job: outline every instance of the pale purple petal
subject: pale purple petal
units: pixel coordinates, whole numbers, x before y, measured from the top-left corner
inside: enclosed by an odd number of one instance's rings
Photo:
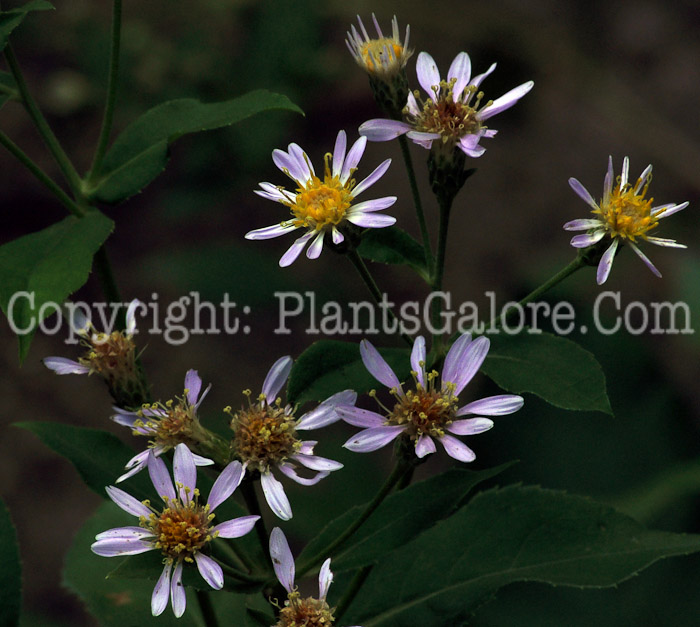
[[[496,69],[497,64],[493,63],[488,69],[487,71],[481,74],[476,76],[471,83],[472,86],[478,88],[483,81]]]
[[[146,465],[152,449],[147,449],[131,458],[125,467],[127,472],[118,477],[115,482],[119,483],[136,474],[142,470]]]
[[[296,159],[297,163],[301,169],[305,178],[304,180],[310,180],[315,173],[315,170],[308,156],[298,144],[293,143],[288,146],[289,153],[292,158]]]
[[[314,447],[319,443],[316,441],[302,441],[300,444],[299,453],[310,455],[312,455],[314,451]]]
[[[484,121],[497,114],[513,106],[516,102],[530,91],[534,85],[534,81],[529,81],[511,90],[482,109],[477,113],[477,117],[480,121]]]
[[[565,230],[572,231],[586,230],[594,228],[600,228],[602,225],[601,221],[597,219],[575,219],[577,220],[570,221],[564,224],[563,227]]]
[[[275,149],[272,154],[273,161],[277,167],[295,181],[299,183],[303,183],[309,179],[308,168],[300,166],[295,158],[280,149]]]
[[[75,361],[65,358],[56,356],[54,357],[48,357],[43,359],[44,365],[59,375],[72,374],[89,374],[90,368]]]
[[[571,246],[578,248],[585,248],[593,245],[600,241],[605,235],[605,230],[599,230],[589,233],[577,235],[572,238],[570,242]]]
[[[466,342],[462,345],[457,346],[459,338],[451,348],[446,357],[442,377],[443,391],[447,382],[455,383],[454,395],[458,396],[467,384],[473,377],[481,366],[488,352],[490,345],[490,340],[486,337],[482,336],[471,342]]]
[[[471,63],[469,55],[465,52],[461,52],[454,59],[448,71],[447,78],[448,82],[453,78],[457,78],[453,90],[454,102],[458,101],[464,89],[468,84],[471,78]]]
[[[216,561],[200,552],[196,552],[194,557],[198,570],[202,577],[213,589],[220,590],[223,586],[224,581],[222,569]]]
[[[184,614],[186,607],[186,596],[185,589],[182,583],[183,562],[181,561],[176,564],[173,572],[170,587],[171,602],[174,614],[178,619]]]
[[[633,242],[629,242],[630,246],[634,251],[642,260],[645,264],[657,277],[661,278],[662,276],[660,272],[643,252]]]
[[[133,299],[130,303],[127,309],[126,316],[126,336],[132,336],[136,329],[136,321],[135,316],[137,308],[146,307],[137,299]]]
[[[384,426],[385,418],[379,414],[372,411],[351,406],[337,406],[335,409],[339,416],[346,422],[354,426],[365,428],[371,428]]]
[[[258,194],[262,196],[278,202],[284,201],[288,199],[287,193],[277,185],[267,182],[259,183],[261,190],[254,190],[256,194]]]
[[[251,231],[245,234],[245,238],[249,240],[264,240],[278,237],[296,229],[300,228],[290,223],[282,223],[262,228]]]
[[[620,241],[616,237],[612,242],[612,243],[602,256],[598,266],[596,279],[598,285],[602,285],[608,278],[612,265],[616,250]]]
[[[407,133],[407,137],[413,141],[423,144],[431,142],[440,138],[440,134],[435,132],[431,132],[415,131],[412,130]]]
[[[140,554],[154,549],[153,537],[150,539],[144,539],[133,537],[121,537],[117,538],[107,538],[98,540],[91,545],[91,549],[94,553],[103,557],[111,557]]]
[[[415,445],[415,453],[418,458],[422,458],[426,456],[435,452],[436,448],[435,444],[432,438],[427,434],[423,434],[417,441]]]
[[[384,175],[391,163],[391,159],[387,159],[374,169],[372,173],[360,182],[353,188],[352,193],[353,197],[355,198],[365,191]]]
[[[635,186],[634,191],[633,189],[634,194],[638,194],[638,193],[647,182],[647,181],[651,176],[652,170],[652,166],[653,165],[649,164],[642,173],[639,178]]]
[[[173,463],[173,474],[178,493],[183,502],[188,502],[193,496],[196,485],[196,466],[191,452],[185,443],[180,443],[175,448]]]
[[[356,168],[364,152],[368,138],[362,135],[353,145],[348,152],[341,171],[340,182],[345,184]]]
[[[172,564],[166,563],[160,576],[154,588],[151,601],[151,610],[153,616],[158,616],[163,613],[168,603],[170,588],[170,575],[172,567]]]
[[[478,417],[474,418],[454,421],[453,423],[446,427],[446,430],[455,435],[473,435],[481,433],[491,429],[494,425],[493,421],[487,418]]]
[[[279,264],[282,267],[286,267],[292,264],[297,258],[308,241],[315,235],[315,231],[311,230],[296,240],[280,259]]]
[[[320,404],[315,408],[301,416],[296,427],[297,430],[311,430],[324,427],[340,420],[340,416],[336,415],[335,408],[338,405],[354,405],[358,395],[352,390],[345,390],[331,396]]]
[[[138,421],[144,420],[134,412],[120,412],[110,417],[110,419],[117,423],[121,425],[129,428],[134,429],[134,423]],[[141,433],[150,433],[151,429],[147,431],[142,427],[136,429]]]
[[[401,385],[396,375],[391,368],[373,345],[367,340],[362,340],[360,344],[360,352],[363,363],[367,369],[374,378],[389,388],[401,389]]]
[[[333,243],[337,245],[343,242],[345,238],[344,237],[342,233],[334,226],[332,228],[332,237]]]
[[[416,64],[416,72],[418,81],[423,89],[434,102],[437,102],[436,91],[432,87],[439,87],[440,79],[440,75],[436,64],[431,55],[425,52],[421,52],[418,56]]]
[[[209,466],[215,464],[214,460],[198,455],[193,453],[192,455],[194,462],[196,466]]]
[[[282,485],[269,471],[261,473],[261,485],[267,502],[273,513],[283,520],[288,520],[292,518],[292,513],[290,504]]]
[[[683,249],[687,248],[687,246],[679,243],[674,240],[665,238],[652,237],[647,237],[647,241],[656,245],[667,247]]]
[[[357,213],[376,212],[387,208],[393,205],[398,198],[394,196],[390,196],[366,201],[353,205],[346,215],[353,215]]]
[[[244,536],[252,530],[255,524],[261,517],[257,515],[249,515],[225,521],[217,525],[212,529],[212,533],[217,533],[219,538],[236,538]]]
[[[214,511],[214,509],[224,501],[230,497],[240,484],[243,478],[245,471],[242,466],[241,462],[236,460],[227,465],[217,478],[209,494],[208,504],[210,507],[210,511]]]
[[[329,475],[329,472],[319,472],[311,478],[305,478],[298,475],[293,465],[289,463],[282,463],[277,466],[283,474],[297,483],[306,486],[311,486],[316,484]]]
[[[614,174],[612,158],[613,157],[609,156],[608,167],[606,171],[606,175],[604,181],[603,200],[603,204],[607,204],[609,202],[612,191],[612,185],[614,178]]]
[[[325,232],[323,230],[318,232],[318,233],[309,246],[306,252],[307,258],[312,259],[317,259],[320,255],[322,251]]]
[[[628,182],[629,176],[629,159],[626,155],[623,160],[623,164],[621,173],[620,186],[620,190],[624,189]]]
[[[459,461],[466,462],[470,462],[474,460],[476,456],[471,449],[455,437],[448,435],[444,435],[439,439],[449,456]]]
[[[262,393],[265,397],[268,404],[274,403],[281,389],[284,385],[290,373],[293,363],[293,359],[289,356],[284,356],[277,360],[272,366],[267,374],[262,387]]]
[[[339,131],[337,136],[333,154],[332,169],[332,177],[339,177],[342,170],[343,163],[345,158],[347,141],[345,131]]]
[[[323,563],[319,572],[319,600],[325,600],[331,584],[333,580],[333,572],[330,570],[331,558],[327,558]]]
[[[420,109],[413,93],[409,91],[407,100],[407,104],[406,106],[410,115],[415,117],[420,115],[421,109]]]
[[[278,580],[288,593],[292,593],[294,589],[295,569],[294,559],[291,552],[288,542],[284,534],[280,528],[274,527],[270,535],[270,543],[269,547],[271,560]]]
[[[120,489],[113,486],[107,486],[105,489],[110,499],[122,509],[131,514],[139,517],[143,516],[147,518],[151,515],[151,510],[132,496]]]
[[[485,398],[472,402],[458,409],[456,416],[462,416],[471,414],[475,414],[489,416],[496,416],[507,415],[519,410],[524,405],[524,399],[519,395],[498,395]]]
[[[318,471],[331,472],[343,468],[343,464],[337,461],[314,455],[307,455],[298,453],[290,456],[291,459],[295,460],[307,468]]]
[[[153,538],[155,537],[152,531],[140,527],[132,526],[114,528],[97,534],[95,537],[96,540],[111,539],[121,538],[126,539],[142,539],[148,537]]]
[[[465,142],[463,137],[460,141],[460,149],[468,156],[472,158],[477,158],[482,156],[486,152],[485,148],[479,145],[474,146],[470,146]]]
[[[652,217],[665,218],[673,214],[686,208],[690,204],[687,201],[680,204],[671,204],[663,205],[658,207],[652,208],[651,213]]]
[[[197,405],[197,401],[201,390],[202,381],[196,370],[191,369],[186,373],[185,382],[185,390],[187,390],[187,399],[190,405],[194,406]]]
[[[369,228],[383,228],[395,224],[396,220],[394,217],[381,214],[380,215],[363,213],[354,213],[351,211],[346,214],[346,219],[350,222],[358,226]]]
[[[70,316],[69,323],[71,328],[76,334],[85,336],[87,336],[92,325],[89,316],[89,310],[83,311],[82,306],[84,305],[79,305],[75,308],[70,310]]]
[[[149,451],[147,464],[150,477],[158,495],[165,500],[165,498],[172,500],[176,500],[176,493],[167,468],[164,462],[160,457],[156,457],[153,453]]]
[[[405,431],[406,427],[402,425],[394,425],[390,426],[384,426],[365,429],[349,439],[343,446],[354,452],[369,452],[377,450],[388,444]]]
[[[374,119],[364,122],[358,129],[360,135],[365,136],[370,141],[388,141],[394,139],[399,136],[406,133],[412,129],[410,125],[404,122],[386,119]]]
[[[422,336],[418,336],[415,340],[413,346],[410,359],[412,370],[416,372],[419,383],[424,387],[426,384],[424,375],[426,366],[426,349],[425,338]]]
[[[570,186],[581,199],[594,209],[598,209],[598,205],[583,185],[575,178],[571,177],[568,181]]]

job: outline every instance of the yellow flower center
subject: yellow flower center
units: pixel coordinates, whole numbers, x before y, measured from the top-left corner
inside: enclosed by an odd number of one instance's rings
[[[301,599],[299,594],[296,590],[290,593],[284,607],[280,610],[279,619],[275,627],[327,627],[333,624],[334,620],[332,611],[328,605],[324,600],[318,600],[311,597],[305,599]]]
[[[266,472],[270,467],[281,463],[300,449],[302,443],[297,439],[295,429],[296,421],[288,408],[282,407],[280,401],[271,406],[262,398],[258,404],[253,404],[247,409],[242,409],[232,416],[230,427],[234,433],[231,444],[234,454],[244,463],[261,472]],[[227,413],[231,413],[230,408],[226,408]]]
[[[115,331],[110,334],[96,333],[83,342],[89,347],[87,353],[79,359],[80,363],[89,367],[92,372],[96,372],[110,381],[124,381],[135,376],[136,371],[135,354],[135,345],[131,338],[120,331]]]
[[[381,38],[368,41],[361,46],[360,54],[368,72],[373,73],[379,71],[379,72],[392,71],[394,65],[401,66],[401,58],[404,53],[403,47],[392,38]]]
[[[153,532],[156,537],[155,546],[162,551],[164,555],[173,560],[183,560],[191,562],[195,554],[203,548],[215,536],[211,532],[211,522],[214,518],[214,514],[209,514],[209,506],[202,507],[198,502],[199,491],[195,489],[192,501],[183,504],[180,499],[166,500],[167,506],[160,514],[152,513],[148,519],[142,517],[140,525]]]
[[[424,434],[439,438],[445,434],[445,427],[455,420],[458,398],[453,394],[454,384],[447,384],[446,390],[435,389],[435,381],[438,375],[435,370],[427,374],[428,384],[427,388],[423,387],[420,383],[416,383],[416,391],[408,390],[403,397],[396,391],[392,391],[397,401],[393,409],[387,417],[388,424],[395,425],[406,425],[406,433],[413,441],[417,440]]]
[[[294,217],[291,222],[295,227],[304,227],[320,231],[330,226],[339,224],[343,219],[352,202],[353,198],[351,191],[355,183],[354,179],[350,179],[344,184],[336,177],[332,177],[330,162],[332,156],[328,153],[325,157],[325,172],[323,182],[316,176],[306,183],[304,187],[299,187],[293,203],[288,203]]]
[[[412,116],[405,107],[404,112],[415,129],[422,132],[439,133],[443,142],[455,142],[465,135],[477,133],[482,127],[481,123],[476,117],[478,108],[484,95],[483,92],[478,92],[473,106],[468,104],[477,88],[468,85],[456,103],[453,97],[453,89],[456,79],[452,78],[450,82],[441,81],[439,88],[439,94],[435,103],[430,97],[422,105],[422,109],[417,116]],[[414,94],[419,100],[420,94],[417,90]]]
[[[629,184],[620,189],[618,177],[618,183],[613,190],[608,203],[600,203],[600,210],[593,210],[593,213],[598,213],[606,224],[612,238],[617,236],[634,241],[637,236],[645,237],[647,232],[655,228],[658,224],[658,218],[662,212],[655,216],[651,215],[653,198],[645,199],[650,180],[635,193],[635,188],[641,187],[640,179],[634,187]]]

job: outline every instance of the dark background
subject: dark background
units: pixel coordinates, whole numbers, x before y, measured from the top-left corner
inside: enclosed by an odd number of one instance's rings
[[[193,337],[183,346],[170,346],[160,336],[140,337],[144,363],[156,397],[166,399],[181,393],[185,370],[195,367],[214,387],[202,410],[215,420],[224,405],[239,406],[244,388],[259,389],[268,367],[282,354],[298,356],[312,340],[301,319],[290,336],[278,336],[276,290],[316,290],[318,300],[365,300],[364,288],[346,260],[327,251],[314,263],[303,257],[287,270],[276,265],[292,238],[253,243],[242,239],[247,230],[269,225],[282,218],[281,208],[252,194],[259,181],[286,182],[269,158],[272,149],[296,140],[318,166],[342,127],[354,139],[359,123],[379,115],[364,76],[344,47],[343,36],[358,12],[368,25],[373,9],[388,32],[392,14],[411,27],[411,48],[432,53],[444,75],[457,52],[468,50],[477,74],[497,60],[499,69],[482,85],[490,99],[531,78],[536,88],[511,110],[491,120],[500,135],[484,142],[488,152],[472,164],[480,169],[457,199],[448,249],[445,285],[456,304],[470,299],[485,308],[487,290],[495,290],[499,304],[521,297],[573,258],[562,223],[587,215],[587,206],[570,190],[566,179],[575,175],[595,196],[600,196],[608,155],[612,155],[617,173],[626,154],[635,178],[650,161],[655,167],[651,191],[658,203],[690,201],[690,208],[668,220],[658,234],[688,244],[688,251],[644,247],[665,277],[657,280],[628,249],[617,258],[606,289],[621,291],[623,303],[684,300],[696,316],[700,302],[697,210],[700,163],[700,13],[696,2],[511,1],[479,2],[345,2],[203,0],[195,3],[125,0],[122,67],[115,131],[152,106],[177,96],[219,101],[258,87],[287,94],[307,115],[274,112],[231,129],[184,137],[172,146],[169,169],[139,196],[105,211],[117,224],[108,246],[123,296],[167,303],[195,290],[215,302],[227,291],[233,300],[252,309],[242,322],[252,327],[249,335]],[[472,440],[478,469],[516,458],[522,460],[500,483],[523,481],[585,494],[623,506],[623,497],[665,469],[697,457],[699,446],[698,335],[602,335],[592,332],[578,339],[595,354],[605,369],[614,416],[555,410],[530,395],[519,414],[498,419],[495,429]],[[73,535],[101,500],[85,488],[73,468],[12,422],[45,419],[108,429],[129,440],[129,433],[108,421],[111,403],[99,379],[53,375],[39,361],[47,355],[78,356],[60,337],[37,336],[24,366],[18,364],[16,343],[5,320],[1,324],[0,492],[17,526],[24,564],[26,625],[93,625],[75,598],[61,588],[61,561]],[[13,36],[15,49],[32,90],[80,172],[89,167],[101,120],[109,48],[110,2],[62,0],[55,11],[31,14]],[[582,592],[531,585],[510,586],[475,616],[474,625],[695,625],[698,617],[698,558],[675,558],[612,590]],[[287,485],[296,516],[288,528],[300,543],[322,523],[313,504],[321,499],[339,514],[349,503],[368,497],[380,482],[387,454],[353,456],[337,449],[352,430],[339,424],[318,452],[346,462],[348,468],[311,489]],[[0,152],[0,244],[59,221],[65,212],[7,152]],[[367,197],[400,196],[390,212],[403,228],[419,236],[397,143],[369,145],[357,175],[365,175],[389,154],[395,163]],[[54,177],[60,175],[20,105],[11,102],[0,111],[0,127]],[[697,476],[684,496],[643,521],[663,530],[698,532]],[[579,273],[547,298],[572,300],[584,320],[600,290],[588,269]],[[426,292],[403,267],[378,267],[377,277],[395,300],[422,298]],[[93,276],[75,299],[102,300]],[[496,389],[481,375],[468,390],[476,398]],[[421,182],[425,180],[425,150],[412,149]],[[435,205],[425,185],[422,194],[434,233]],[[444,467],[440,454],[420,469],[424,475]],[[414,57],[409,63],[409,78],[416,89]],[[398,345],[395,339],[379,338],[377,344]]]

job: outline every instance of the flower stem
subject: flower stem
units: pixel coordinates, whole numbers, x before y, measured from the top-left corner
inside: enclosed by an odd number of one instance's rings
[[[15,80],[20,95],[27,111],[41,136],[65,177],[73,193],[77,197],[81,195],[81,180],[76,170],[57,139],[30,93],[14,53],[12,46],[8,42],[4,52],[6,60]]]
[[[210,593],[202,590],[196,590],[196,596],[204,622],[207,627],[218,627],[219,623],[211,601]]]
[[[363,281],[369,290],[377,304],[381,307],[387,304],[383,299],[383,294],[379,288],[360,255],[354,248],[347,252],[347,256],[360,275]],[[397,325],[398,330],[401,324],[392,308],[387,308],[392,319]],[[405,332],[400,332],[401,337],[412,347],[413,341]]]
[[[372,500],[367,505],[364,510],[352,524],[337,538],[298,568],[298,576],[300,577],[316,566],[320,561],[333,556],[333,552],[341,547],[366,521],[379,506],[405,474],[411,466],[404,461],[406,460],[399,459],[391,473],[383,485]]]
[[[353,578],[339,602],[334,613],[334,621],[338,623],[353,600],[367,579],[374,567],[374,563],[373,564],[360,568]]]
[[[0,131],[0,143],[30,171],[71,213],[77,216],[84,216],[84,210],[77,205],[55,182],[10,139],[7,135]]]
[[[407,139],[404,134],[398,137],[407,173],[422,237],[427,272],[429,276],[432,275],[434,261],[431,249],[430,236],[428,231],[414,169]]]
[[[441,292],[442,288],[449,221],[452,203],[452,199],[447,200],[443,198],[440,202],[439,211],[439,225],[436,261],[431,283],[432,292]],[[442,338],[436,331],[439,325],[442,308],[442,300],[434,297],[432,309],[433,339],[433,349],[437,360],[443,355]]]
[[[122,0],[114,0],[113,7],[111,42],[109,69],[106,104],[98,143],[89,176],[89,181],[93,182],[99,175],[112,128],[115,101],[118,83],[121,29]]]
[[[269,555],[269,537],[267,533],[255,489],[255,480],[246,475],[241,484],[241,490],[247,507],[250,514],[260,516],[260,520],[255,524],[255,528],[263,553],[267,557],[268,563],[272,564]]]
[[[492,320],[489,324],[488,328],[492,328],[503,324],[507,321],[508,317],[517,311],[524,305],[534,300],[568,277],[587,264],[583,255],[579,255],[547,281],[534,290],[522,299],[518,304],[511,307],[502,312],[501,316]]]

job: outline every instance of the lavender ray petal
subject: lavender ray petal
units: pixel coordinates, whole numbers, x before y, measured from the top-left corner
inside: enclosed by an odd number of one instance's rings
[[[421,52],[418,56],[416,64],[416,72],[418,81],[423,89],[434,102],[438,101],[433,87],[439,88],[440,76],[437,66],[432,56],[425,52]]]
[[[279,527],[274,527],[270,535],[270,546],[269,544],[270,555],[277,578],[281,585],[290,593],[294,591],[295,568],[294,559],[285,535]]]
[[[192,499],[196,485],[196,477],[197,473],[196,468],[192,454],[186,444],[182,443],[176,446],[173,461],[173,474],[178,493],[183,502],[188,502]]]
[[[432,438],[427,434],[423,434],[416,443],[415,448],[415,453],[417,457],[422,459],[424,457],[435,452],[436,448],[435,444]]]
[[[329,472],[318,472],[311,478],[306,478],[299,476],[293,465],[289,463],[282,463],[277,466],[283,474],[297,483],[301,485],[308,486],[314,485],[329,475]]]
[[[325,600],[333,580],[333,572],[330,570],[331,558],[327,558],[322,565],[319,574],[319,600]]]
[[[267,502],[273,513],[283,520],[288,520],[292,518],[292,510],[288,499],[284,491],[282,484],[268,471],[261,474],[261,485]]]
[[[583,185],[575,178],[571,177],[568,181],[570,186],[577,195],[593,209],[598,209],[598,205]]]
[[[242,537],[251,531],[256,523],[261,517],[257,515],[252,515],[235,518],[218,524],[212,530],[213,533],[217,533],[219,537],[228,539]]]
[[[586,248],[595,244],[603,238],[605,234],[605,230],[599,230],[591,233],[582,234],[572,237],[570,242],[571,246],[578,248]]]
[[[471,78],[471,61],[469,55],[465,52],[460,52],[453,61],[448,71],[447,78],[448,82],[454,77],[456,80],[453,90],[454,102],[458,101],[465,87],[468,85]]]
[[[476,457],[473,451],[467,446],[459,440],[449,435],[445,435],[440,438],[440,442],[441,442],[449,456],[459,461],[467,463],[473,461]]]
[[[296,240],[280,259],[279,264],[282,267],[286,267],[292,264],[297,258],[308,241],[316,234],[314,230],[308,232]]]
[[[91,545],[91,549],[94,553],[103,557],[110,557],[140,554],[154,549],[155,548],[152,540],[148,540],[135,538],[125,538],[111,538],[98,540]]]
[[[462,416],[471,414],[475,414],[489,416],[498,416],[511,414],[519,410],[524,405],[524,399],[519,395],[498,395],[484,398],[470,403],[458,409],[456,416]]]
[[[390,426],[384,426],[365,429],[349,439],[343,446],[344,447],[354,452],[369,452],[377,450],[388,444],[405,431],[405,426],[398,426],[392,425]]]
[[[485,107],[477,114],[477,118],[482,122],[507,109],[513,106],[516,102],[530,91],[534,85],[534,81],[529,81],[511,90]]]
[[[392,225],[396,223],[396,217],[379,214],[380,215],[373,214],[348,212],[346,215],[346,219],[350,222],[358,226],[369,228],[384,228]]]
[[[174,615],[179,618],[184,614],[186,607],[186,596],[185,589],[182,583],[182,578],[183,562],[179,561],[174,569],[170,585],[170,596]]]
[[[187,371],[185,378],[185,388],[187,391],[187,399],[190,405],[195,406],[197,402],[202,385],[202,381],[195,369],[191,369]]]
[[[336,411],[344,421],[354,426],[365,428],[372,428],[384,426],[385,420],[383,416],[372,411],[351,406],[337,406]]]
[[[291,458],[307,468],[318,471],[331,472],[343,468],[343,464],[337,461],[319,456],[298,453],[291,456]]]
[[[493,421],[489,419],[480,417],[454,421],[453,423],[446,427],[446,430],[455,435],[473,435],[481,433],[491,429],[494,425]]]
[[[75,361],[66,358],[55,356],[43,358],[44,365],[51,370],[60,375],[71,374],[89,374],[90,368]]]
[[[481,366],[489,350],[490,344],[490,340],[486,337],[482,336],[470,343],[464,350],[463,355],[457,352],[451,359],[449,351],[445,361],[445,370],[448,371],[448,361],[450,371],[455,373],[452,378],[445,378],[444,373],[442,378],[443,384],[443,390],[446,381],[450,381],[455,384],[454,395],[458,396],[473,377]]]
[[[309,246],[306,252],[307,258],[312,259],[317,259],[322,252],[325,232],[320,230]]]
[[[288,378],[293,364],[293,359],[289,356],[283,356],[274,363],[267,374],[262,387],[262,393],[265,397],[268,404],[273,404],[278,396],[278,395]]]
[[[150,516],[151,512],[145,505],[132,496],[120,489],[113,486],[107,486],[105,489],[108,495],[113,502],[122,509],[127,512],[138,517],[143,516],[147,518]]]
[[[563,226],[564,230],[571,231],[587,230],[595,228],[600,228],[602,225],[601,221],[597,219],[578,219],[567,222]]]
[[[410,125],[404,122],[386,119],[375,119],[364,122],[359,128],[359,133],[370,141],[378,142],[379,141],[388,141],[394,139],[399,136],[406,133],[412,129]]]
[[[396,375],[391,368],[373,345],[367,340],[362,340],[360,344],[360,352],[363,363],[367,369],[374,378],[389,388],[401,389],[401,385]]]
[[[334,147],[332,165],[332,177],[339,177],[342,170],[342,167],[345,159],[347,142],[346,134],[342,129],[338,133]]]
[[[348,152],[341,171],[340,181],[343,185],[346,183],[356,168],[364,152],[368,140],[367,137],[362,136],[356,140]]]
[[[167,468],[164,461],[160,457],[156,457],[153,453],[149,451],[147,464],[150,477],[158,495],[163,499],[176,500],[176,493]]]
[[[210,492],[208,502],[211,512],[224,501],[230,497],[240,484],[244,476],[245,472],[240,461],[235,460],[227,465],[217,478]]]
[[[352,191],[353,198],[355,198],[368,189],[384,175],[391,163],[391,159],[387,159],[373,170],[373,172],[355,186]]]
[[[282,223],[250,231],[244,235],[247,240],[263,240],[275,238],[297,229],[298,227],[288,223]]]
[[[630,246],[634,251],[642,260],[645,264],[657,277],[661,278],[662,276],[660,272],[654,265],[651,261],[633,242],[629,242]]]
[[[197,552],[194,557],[199,572],[204,580],[215,590],[220,590],[223,586],[224,581],[222,569],[216,561],[200,552]]]
[[[425,338],[422,336],[417,336],[415,340],[412,349],[410,360],[412,370],[416,372],[419,383],[424,387],[426,384],[425,380],[426,358],[426,349]]]
[[[602,285],[608,278],[612,265],[616,250],[620,241],[616,237],[602,256],[597,269],[596,281],[598,285]]]
[[[170,575],[172,567],[172,564],[166,563],[160,576],[154,588],[151,600],[151,610],[153,616],[158,616],[163,613],[168,603],[170,588]]]

